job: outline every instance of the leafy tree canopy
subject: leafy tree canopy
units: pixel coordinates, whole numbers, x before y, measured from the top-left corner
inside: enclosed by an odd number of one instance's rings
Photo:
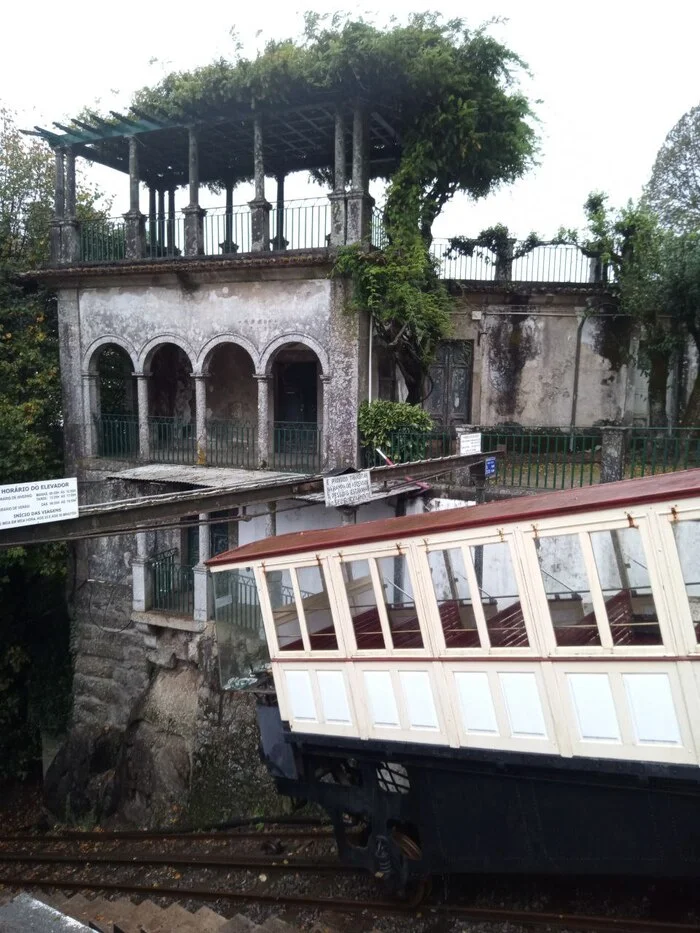
[[[678,233],[686,233],[700,230],[700,104],[685,113],[668,134],[657,155],[646,191],[646,200],[652,210],[657,214],[662,225]]]

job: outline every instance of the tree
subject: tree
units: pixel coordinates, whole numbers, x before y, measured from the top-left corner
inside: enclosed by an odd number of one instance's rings
[[[383,257],[353,249],[342,251],[334,272],[352,276],[356,284],[354,307],[370,310],[380,338],[393,353],[407,383],[410,401],[420,401],[437,343],[449,333],[449,298],[438,279],[429,252],[432,224],[446,203],[460,190],[477,199],[524,174],[533,161],[536,145],[531,104],[518,88],[516,79],[525,66],[515,53],[490,36],[486,27],[470,30],[462,19],[443,21],[438,14],[412,15],[407,24],[381,29],[365,21],[308,14],[303,39],[271,42],[255,60],[218,61],[196,71],[169,75],[157,87],[141,89],[133,103],[140,112],[152,109],[171,118],[190,119],[191,113],[205,114],[251,98],[263,106],[283,106],[322,91],[339,100],[380,100],[397,108],[403,127],[398,165],[373,167],[374,175],[389,180],[385,213],[388,242]],[[328,170],[313,173],[327,179]]]
[[[700,230],[700,103],[683,115],[668,134],[656,157],[645,195],[649,207],[657,214],[662,225],[678,233],[686,233]]]
[[[61,416],[57,309],[53,296],[32,286],[21,274],[49,259],[49,221],[52,214],[53,186],[53,155],[38,142],[27,140],[18,130],[12,113],[0,109],[0,451],[0,485],[62,475]],[[48,725],[56,729],[65,715],[70,692],[69,626],[64,599],[66,553],[59,545],[0,551],[0,779],[26,771],[31,761],[37,758],[39,729]],[[81,185],[78,197],[82,216],[97,216],[96,193]]]

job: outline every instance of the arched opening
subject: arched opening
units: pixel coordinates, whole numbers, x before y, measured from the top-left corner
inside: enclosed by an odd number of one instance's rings
[[[165,342],[154,350],[148,367],[149,375],[149,434],[151,458],[158,461],[181,463],[195,462],[197,452],[195,388],[190,360],[185,352],[175,344]]]
[[[98,456],[119,459],[132,459],[138,457],[139,441],[136,383],[131,357],[123,348],[115,344],[105,344],[96,351],[96,357],[93,361],[93,370],[96,374],[96,394],[94,415],[96,419]]]
[[[280,348],[274,356],[271,367],[274,417],[273,429],[272,460],[274,468],[307,471],[312,472],[320,468],[321,458],[321,427],[323,423],[323,400],[320,361],[313,351],[301,343],[289,343]]]
[[[248,352],[241,346],[231,343],[222,343],[213,349],[205,363],[206,379],[207,461],[210,465],[254,468],[258,467],[257,452],[257,416],[258,412],[257,385],[254,376],[254,363]]]

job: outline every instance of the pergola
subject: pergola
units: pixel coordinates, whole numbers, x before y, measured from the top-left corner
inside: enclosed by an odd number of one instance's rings
[[[400,108],[392,104],[357,100],[343,103],[325,93],[307,93],[302,99],[283,107],[263,107],[253,101],[222,106],[219,110],[195,111],[175,120],[160,111],[147,112],[133,108],[128,115],[112,112],[109,120],[94,114],[67,124],[54,123],[54,131],[38,127],[30,132],[44,139],[56,152],[55,226],[61,228],[58,261],[69,262],[75,259],[76,222],[75,156],[130,174],[130,208],[126,216],[126,258],[142,257],[145,219],[139,208],[139,184],[147,184],[150,193],[149,216],[165,218],[165,197],[168,193],[170,215],[174,215],[174,196],[177,188],[189,184],[189,203],[185,210],[185,255],[202,254],[202,210],[199,204],[200,184],[225,188],[227,213],[231,211],[233,190],[238,181],[254,180],[256,197],[251,202],[253,251],[269,249],[269,205],[264,196],[264,176],[277,178],[277,206],[283,206],[285,176],[298,171],[328,170],[333,179],[331,244],[362,241],[368,234],[371,211],[369,178],[392,173],[400,160],[402,124]]]

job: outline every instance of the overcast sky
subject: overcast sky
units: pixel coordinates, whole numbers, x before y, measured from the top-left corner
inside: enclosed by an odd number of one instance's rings
[[[547,237],[560,227],[582,225],[582,204],[591,189],[605,190],[616,205],[639,196],[665,134],[685,111],[700,102],[697,43],[700,32],[699,0],[667,0],[663,4],[631,0],[585,0],[485,0],[471,4],[454,0],[407,5],[399,0],[379,0],[365,15],[381,22],[393,14],[403,20],[410,9],[438,9],[446,16],[464,16],[473,25],[495,16],[508,18],[492,30],[529,64],[533,77],[524,81],[525,89],[539,104],[541,142],[540,165],[523,179],[476,204],[461,196],[445,209],[434,230],[436,235],[473,234],[497,222],[506,223],[514,233],[523,237],[533,229]],[[291,3],[280,0],[244,4],[212,0],[160,3],[124,0],[117,4],[99,5],[92,0],[72,0],[71,4],[26,0],[3,9],[3,53],[0,57],[0,100],[19,112],[21,126],[43,125],[72,116],[88,104],[104,110],[126,108],[133,91],[173,70],[189,69],[231,52],[230,29],[235,28],[250,53],[266,39],[298,34],[304,9],[330,12],[343,8],[338,2]],[[96,166],[92,176],[115,197],[115,212],[127,209],[127,177]],[[286,190],[289,197],[312,194],[299,182]],[[251,195],[241,187],[235,197],[242,203]],[[211,206],[221,199],[208,197]]]

